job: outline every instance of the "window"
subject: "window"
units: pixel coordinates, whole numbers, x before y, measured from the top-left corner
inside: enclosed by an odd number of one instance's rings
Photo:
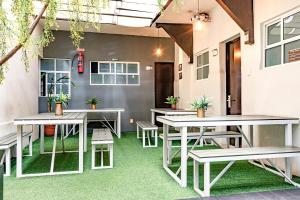
[[[58,95],[62,92],[69,95],[70,95],[71,88],[70,90],[71,82],[71,74],[70,70],[71,68],[70,64],[70,60],[66,59],[54,59],[46,58],[40,60],[40,96],[45,97],[43,96],[47,96],[51,89],[53,93],[53,95]]]
[[[207,51],[205,52],[200,54],[196,57],[197,63],[197,80],[207,79],[209,75],[209,52]]]
[[[90,84],[93,85],[138,85],[140,84],[140,80],[139,63],[137,62],[121,62],[101,61],[93,61],[90,65],[91,69],[90,70],[91,74],[90,75]]]
[[[300,61],[300,11],[297,12],[289,13],[272,22],[265,25],[265,38],[264,59],[264,63],[265,67],[269,67],[287,63],[295,62],[296,61]]]

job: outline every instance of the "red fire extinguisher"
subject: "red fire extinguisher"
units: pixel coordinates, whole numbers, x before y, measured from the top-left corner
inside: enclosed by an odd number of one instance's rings
[[[78,73],[84,73],[84,51],[86,50],[79,48],[77,49],[78,61]]]

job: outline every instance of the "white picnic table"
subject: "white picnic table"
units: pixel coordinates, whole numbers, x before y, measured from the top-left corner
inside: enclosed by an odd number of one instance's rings
[[[155,124],[155,113],[159,113],[164,115],[167,116],[174,116],[189,115],[196,114],[196,111],[192,110],[180,109],[162,108],[155,108],[151,109],[151,120],[152,124]]]
[[[71,109],[65,110],[63,111],[69,113],[73,112],[90,113],[116,113],[117,115],[117,121],[116,119],[117,127],[115,131],[112,127],[111,127],[107,127],[111,129],[111,131],[115,133],[118,137],[119,138],[121,138],[121,113],[125,111],[125,109],[123,108],[102,108],[100,109]],[[108,120],[104,117],[104,120],[107,122],[108,126],[109,126]],[[85,126],[85,131],[87,128],[87,126]],[[85,135],[85,139],[87,136],[88,135]],[[87,132],[86,130],[85,132]],[[86,150],[86,147],[85,148]]]
[[[73,113],[66,113],[61,116],[57,116],[53,113],[43,113],[35,115],[25,117],[15,118],[14,123],[17,127],[17,165],[16,176],[19,177],[46,176],[44,175],[56,175],[78,173],[83,173],[83,163],[84,141],[84,126],[86,119],[86,113],[81,113],[75,112]],[[29,174],[30,173],[23,174],[22,163],[23,162],[22,143],[23,125],[33,125],[42,127],[45,125],[55,125],[55,133],[53,142],[52,155],[51,163],[50,172]],[[55,153],[67,153],[67,151],[57,152],[56,149],[57,136],[58,130],[58,126],[61,126],[62,131],[64,125],[75,125],[73,124],[79,125],[79,147],[78,151],[79,157],[79,161],[78,170],[68,171],[54,172],[55,160]],[[44,140],[44,133],[43,129],[40,130],[41,135],[40,140]],[[40,142],[44,144],[44,141]]]
[[[205,127],[218,126],[236,126],[250,147],[254,146],[253,145],[253,126],[260,125],[285,125],[285,146],[292,146],[292,124],[299,124],[299,118],[287,117],[268,116],[262,115],[234,115],[199,118],[195,115],[187,115],[183,116],[161,116],[157,117],[157,121],[163,123],[163,167],[169,174],[172,177],[183,187],[187,187],[187,162],[188,158],[187,139],[187,127],[203,127],[200,133],[200,138],[205,131]],[[180,129],[181,137],[181,164],[179,169],[175,173],[169,168],[167,160],[168,155],[167,140],[170,125],[171,126]],[[291,158],[285,158],[285,169],[287,173],[288,177],[291,177]],[[245,135],[241,127],[242,126],[249,126],[249,138]],[[178,175],[180,171],[180,178]]]

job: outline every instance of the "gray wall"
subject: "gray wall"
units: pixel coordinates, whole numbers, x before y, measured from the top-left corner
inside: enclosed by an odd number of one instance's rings
[[[85,99],[95,96],[100,98],[104,101],[96,107],[101,108],[113,107],[117,108],[120,107],[126,110],[122,116],[122,131],[128,131],[135,130],[135,124],[130,124],[128,119],[132,118],[135,120],[150,120],[150,110],[154,105],[154,63],[168,61],[174,62],[174,44],[171,39],[165,38],[160,40],[161,45],[164,49],[163,57],[158,58],[152,54],[157,45],[157,38],[134,36],[106,34],[92,33],[86,33],[84,41],[83,39],[80,47],[85,49],[85,70],[84,74],[77,74],[77,67],[72,68],[72,80],[76,86],[71,92],[71,100],[68,108],[72,109],[89,108],[85,103]],[[90,68],[89,70],[90,61],[109,61],[116,57],[121,61],[131,61],[140,62],[140,73],[141,77],[140,86],[91,86],[89,82]],[[55,41],[43,50],[43,54],[45,58],[65,58],[72,59],[75,53],[75,49],[70,39],[70,33],[65,31],[54,31]],[[39,97],[39,112],[47,112],[46,97]],[[153,70],[147,72],[145,67],[149,65],[153,66]],[[78,66],[75,62],[74,66]]]

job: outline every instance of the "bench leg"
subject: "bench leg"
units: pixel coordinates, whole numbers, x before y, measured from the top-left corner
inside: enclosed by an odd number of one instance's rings
[[[62,145],[62,149],[64,153],[65,150],[64,142],[65,132],[65,128],[64,127],[65,125],[61,125],[61,131],[62,139],[61,137]],[[66,126],[67,126],[68,125],[66,125]]]
[[[110,154],[109,158],[110,162],[110,167],[113,168],[113,144],[109,144],[109,156]]]
[[[204,165],[204,197],[206,197],[210,196],[210,162],[205,162]]]
[[[141,138],[139,136],[139,126],[137,126],[137,139]]]
[[[44,125],[40,125],[40,154],[43,154],[44,152]]]
[[[142,133],[143,135],[142,136],[143,144],[143,148],[145,148],[145,131],[143,129]]]
[[[168,156],[167,161],[169,165],[172,164],[172,140],[169,140],[167,143],[168,152]]]
[[[159,146],[158,145],[158,132],[159,131],[155,130],[155,147]]]
[[[92,144],[92,169],[96,168],[95,167],[95,157],[96,149],[96,145],[94,144]]]
[[[5,163],[6,169],[5,176],[10,176],[11,174],[11,149],[9,148],[5,150]]]
[[[101,157],[100,162],[101,160],[101,165],[99,166],[104,167],[104,159],[103,154],[104,156],[103,146],[101,146],[100,155]]]
[[[194,161],[194,189],[195,191],[199,190],[199,164],[195,159]]]

